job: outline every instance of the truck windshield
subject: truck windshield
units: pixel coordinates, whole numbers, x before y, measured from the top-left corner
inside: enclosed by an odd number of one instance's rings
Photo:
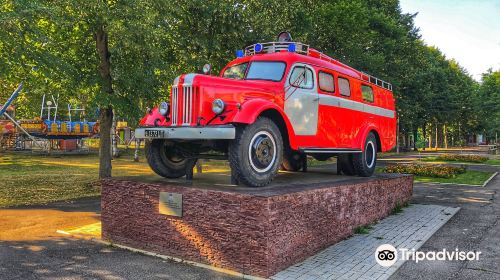
[[[244,78],[248,63],[244,63],[236,65],[230,67],[225,70],[223,76],[224,78],[237,79],[239,80]]]
[[[286,66],[285,62],[269,61],[252,61],[245,77],[245,73],[248,67],[248,63],[244,63],[232,66],[226,69],[222,77],[236,79],[259,80],[280,81],[283,77]]]

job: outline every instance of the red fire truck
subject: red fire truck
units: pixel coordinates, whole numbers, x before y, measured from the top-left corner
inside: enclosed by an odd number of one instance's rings
[[[296,171],[307,168],[305,158],[309,155],[319,160],[326,160],[336,155],[340,171],[347,175],[371,176],[375,170],[377,153],[391,150],[395,144],[396,114],[391,84],[352,68],[304,44],[292,41],[289,33],[281,33],[277,42],[258,43],[236,52],[237,57],[223,68],[219,76],[210,75],[210,66],[206,64],[202,74],[183,74],[174,79],[169,102],[162,102],[158,107],[148,110],[135,132],[137,139],[146,139],[146,157],[153,171],[166,178],[176,178],[189,174],[197,158],[223,158],[229,160],[234,182],[240,182],[248,186],[259,187],[269,184],[280,168],[290,171]]]

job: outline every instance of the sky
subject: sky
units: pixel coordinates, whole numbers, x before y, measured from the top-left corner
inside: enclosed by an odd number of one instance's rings
[[[420,28],[421,37],[427,44],[438,47],[449,59],[453,58],[471,74],[473,78],[479,81],[482,73],[486,72],[489,68],[500,70],[500,0],[400,0],[400,5],[404,13],[418,13],[415,19],[415,25]]]

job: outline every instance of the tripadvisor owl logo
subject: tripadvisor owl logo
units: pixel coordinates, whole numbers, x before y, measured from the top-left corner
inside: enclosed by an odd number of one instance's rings
[[[480,257],[481,251],[461,251],[457,248],[454,250],[443,249],[439,251],[418,251],[415,249],[401,248],[397,249],[393,246],[389,244],[382,244],[375,250],[375,259],[378,264],[385,267],[389,267],[396,263],[397,260],[408,261],[406,260],[414,261],[417,263],[424,260],[431,261],[477,261]]]
[[[392,266],[397,260],[397,251],[395,247],[389,244],[382,244],[376,249],[375,254],[375,258],[378,264],[382,266],[387,267]]]

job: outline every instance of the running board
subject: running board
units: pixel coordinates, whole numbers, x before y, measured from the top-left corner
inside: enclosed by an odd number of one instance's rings
[[[331,154],[350,153],[361,153],[362,151],[358,149],[338,148],[299,148],[299,151],[303,153],[310,154],[319,154],[326,153]]]

